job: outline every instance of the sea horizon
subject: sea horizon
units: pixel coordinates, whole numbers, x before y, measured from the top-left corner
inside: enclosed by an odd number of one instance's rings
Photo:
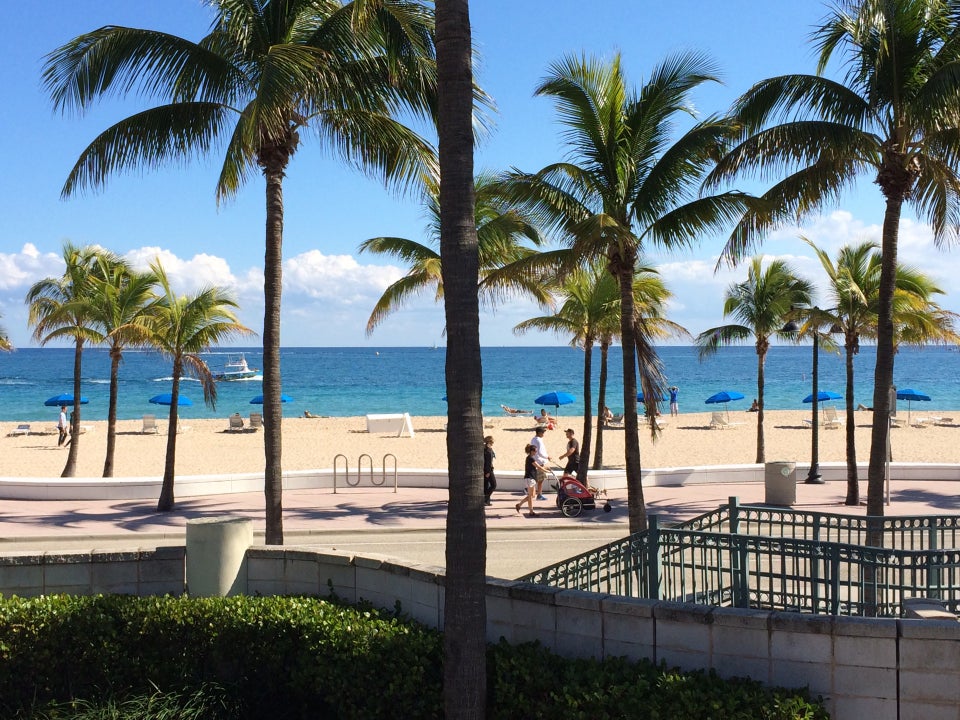
[[[444,347],[378,345],[357,347],[281,347],[282,391],[294,400],[284,405],[285,416],[301,415],[306,409],[317,415],[356,416],[374,413],[408,412],[412,415],[445,415]],[[548,410],[563,417],[583,416],[583,350],[564,345],[552,346],[485,346],[481,349],[484,375],[484,414],[502,414],[501,405],[537,411],[536,397],[553,389],[574,395],[574,403]],[[745,399],[728,404],[731,411],[746,410],[756,393],[757,356],[752,344],[725,348],[701,362],[693,346],[667,345],[657,347],[668,383],[679,386],[680,413],[719,409],[703,401],[720,389],[743,393]],[[0,421],[54,421],[59,408],[43,406],[45,399],[72,391],[73,347],[22,348],[0,355]],[[895,384],[901,388],[911,387],[930,396],[932,401],[912,404],[924,410],[960,410],[960,355],[952,347],[901,348],[895,360]],[[148,403],[150,397],[171,391],[171,363],[153,351],[125,351],[119,379],[118,419],[133,419],[149,413],[165,418],[169,408]],[[765,367],[765,407],[770,410],[810,408],[801,402],[811,391],[812,347],[780,345],[771,347]],[[245,380],[219,383],[216,409],[205,406],[197,380],[184,377],[180,391],[194,403],[179,410],[183,418],[218,418],[237,412],[246,415],[258,408],[249,401],[262,392],[262,375]],[[110,363],[106,348],[87,348],[83,353],[82,395],[90,401],[80,409],[84,422],[107,419]],[[855,359],[855,403],[872,405],[875,346],[865,344]],[[820,350],[819,389],[845,394],[844,356]],[[608,360],[607,404],[614,413],[623,411],[621,348],[611,347]],[[243,353],[252,369],[262,366],[262,347],[224,347],[202,355],[214,373],[222,370],[229,356]],[[593,406],[597,403],[600,352],[593,348]],[[834,401],[841,408],[845,400]]]

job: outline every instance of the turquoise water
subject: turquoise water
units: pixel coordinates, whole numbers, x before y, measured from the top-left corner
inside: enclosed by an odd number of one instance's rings
[[[408,412],[415,415],[445,415],[444,348],[357,348],[284,348],[281,352],[283,391],[295,400],[285,408],[288,415],[299,415],[306,409],[321,415],[352,416],[370,413]],[[569,347],[492,347],[483,349],[484,409],[488,415],[501,414],[499,404],[534,410],[534,398],[552,389],[570,392],[578,401],[560,408],[560,416],[581,415],[583,352]],[[0,354],[0,422],[55,419],[58,409],[44,407],[43,400],[63,392],[72,392],[72,348],[42,348]],[[718,390],[736,390],[747,396],[729,408],[745,410],[756,393],[756,356],[752,346],[723,349],[714,357],[701,363],[691,347],[663,347],[659,349],[670,383],[680,386],[680,412],[697,412],[714,409],[703,401]],[[933,401],[922,403],[923,410],[960,409],[960,354],[947,348],[902,349],[896,359],[895,381],[898,387],[911,387],[931,396]],[[121,368],[118,416],[122,419],[139,418],[145,413],[165,414],[166,408],[148,404],[148,398],[170,390],[170,363],[152,352],[127,352]],[[810,391],[811,347],[772,347],[766,365],[766,402],[768,409],[799,409]],[[211,418],[254,409],[248,401],[262,392],[260,378],[218,384],[219,395],[216,410],[204,406],[197,381],[186,379],[181,389],[195,404],[180,409],[182,418]],[[103,349],[84,351],[83,394],[90,402],[81,409],[84,420],[106,419],[109,389],[109,356]],[[875,348],[865,346],[856,360],[856,401],[871,406]],[[844,393],[844,358],[822,351],[820,361],[820,389]],[[608,403],[614,412],[622,410],[622,377],[619,347],[610,351]],[[228,352],[204,355],[214,372],[223,368]],[[262,350],[253,348],[243,350],[251,367],[261,367]],[[594,374],[599,374],[599,351],[594,352]]]

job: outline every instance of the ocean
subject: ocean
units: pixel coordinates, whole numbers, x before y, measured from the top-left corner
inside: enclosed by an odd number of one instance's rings
[[[445,415],[444,348],[414,347],[289,348],[281,349],[283,392],[294,399],[284,407],[285,415],[300,415],[306,410],[319,415],[340,416],[408,412],[414,415]],[[553,389],[571,393],[577,401],[559,408],[560,417],[583,415],[582,379],[583,351],[566,346],[554,347],[487,347],[482,350],[484,376],[483,405],[486,415],[502,415],[500,404],[535,410],[534,398]],[[61,393],[72,393],[72,348],[30,348],[0,354],[0,421],[47,421],[55,419],[59,408],[43,406],[46,399]],[[721,349],[717,355],[700,363],[693,347],[667,346],[658,349],[670,383],[679,386],[679,412],[701,412],[717,408],[703,402],[720,389],[742,392],[746,399],[729,404],[731,410],[746,410],[756,393],[756,355],[752,345]],[[921,405],[923,410],[960,410],[960,354],[949,347],[903,348],[896,357],[895,382],[899,388],[911,387],[932,397]],[[149,404],[148,398],[171,390],[170,362],[152,352],[126,352],[121,366],[118,412],[119,419],[136,419],[149,412],[165,417],[168,408]],[[811,346],[775,346],[769,352],[766,365],[766,408],[771,409],[808,409],[801,400],[811,393]],[[179,411],[182,418],[218,418],[237,412],[245,415],[256,408],[249,401],[262,392],[260,375],[245,381],[219,382],[216,409],[205,406],[198,382],[185,378],[180,391],[194,402]],[[90,402],[82,407],[83,420],[106,420],[109,392],[109,356],[105,349],[84,350],[82,393]],[[875,348],[864,346],[855,361],[857,403],[871,406]],[[819,388],[843,394],[845,386],[843,356],[821,351]],[[622,411],[621,349],[612,347],[609,356],[608,406],[615,412]],[[262,366],[261,348],[233,348],[203,355],[213,371],[222,370],[228,355],[243,352],[252,369]],[[594,404],[599,372],[599,350],[594,350]]]

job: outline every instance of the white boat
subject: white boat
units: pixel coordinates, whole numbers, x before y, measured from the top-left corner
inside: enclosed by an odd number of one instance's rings
[[[237,355],[229,355],[227,361],[224,365],[223,371],[214,374],[214,379],[218,381],[227,381],[247,379],[255,377],[259,371],[258,369],[249,367],[243,354]]]

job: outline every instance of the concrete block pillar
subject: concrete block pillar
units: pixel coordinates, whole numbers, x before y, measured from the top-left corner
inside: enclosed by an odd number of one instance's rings
[[[245,590],[245,553],[253,543],[253,531],[251,519],[223,517],[188,520],[186,527],[186,576],[188,593],[193,596],[224,596],[238,594]]]

